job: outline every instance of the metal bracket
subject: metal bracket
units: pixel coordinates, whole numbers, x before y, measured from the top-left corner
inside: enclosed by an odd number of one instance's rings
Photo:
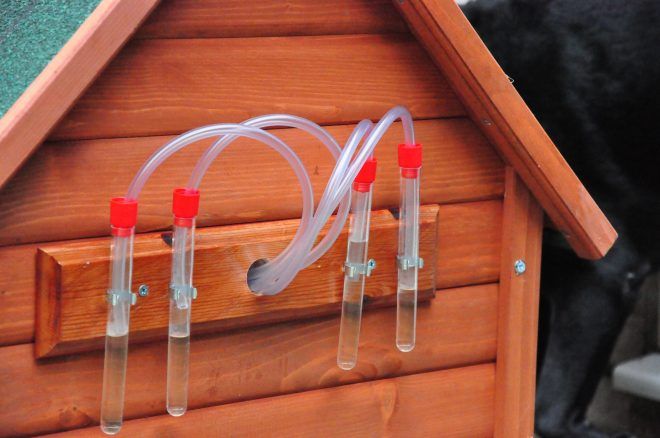
[[[342,270],[343,270],[350,279],[356,279],[359,274],[369,277],[376,266],[376,263],[374,259],[369,259],[366,264],[358,263],[345,262]]]
[[[397,255],[397,264],[399,268],[405,271],[406,270],[414,268],[422,269],[424,266],[424,260],[420,257],[416,258],[408,257],[404,257]]]
[[[178,302],[180,295],[184,293],[191,297],[193,300],[197,298],[197,290],[195,287],[189,286],[174,285],[170,285],[170,296],[174,301]]]
[[[119,291],[111,289],[107,289],[107,301],[114,306],[123,301],[128,301],[131,305],[135,305],[137,301],[137,295],[129,291]]]

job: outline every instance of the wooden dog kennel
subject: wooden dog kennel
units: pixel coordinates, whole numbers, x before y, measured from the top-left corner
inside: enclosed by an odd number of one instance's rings
[[[617,235],[452,0],[259,0],[251,2],[236,0],[104,0],[0,122],[0,360],[1,364],[0,437],[61,432],[68,436],[98,435],[108,257],[108,199],[123,194],[134,173],[151,152],[172,136],[203,124],[241,121],[256,115],[285,111],[325,124],[335,137],[343,140],[361,118],[376,119],[397,103],[412,110],[418,139],[424,144],[421,241],[428,268],[421,271],[416,349],[404,354],[394,348],[395,270],[385,264],[369,278],[358,365],[349,372],[335,366],[344,246],[342,240],[281,295],[260,299],[249,293],[242,277],[223,275],[225,269],[244,273],[253,260],[279,252],[291,237],[301,208],[294,177],[281,159],[253,142],[241,140],[212,168],[202,187],[196,275],[200,297],[194,306],[188,414],[175,419],[165,413],[168,240],[171,189],[182,184],[207,142],[178,153],[152,177],[141,198],[133,285],[148,284],[151,292],[133,308],[123,436],[493,436],[532,437],[541,244],[544,212],[582,258],[604,257]],[[375,184],[370,257],[386,259],[396,245],[396,222],[388,210],[399,205],[396,148],[402,129],[395,125],[378,147],[379,177]],[[310,170],[316,190],[321,191],[333,167],[330,155],[297,131],[281,129],[276,133],[294,146]],[[253,155],[255,174],[240,172],[240,153]],[[240,183],[241,190],[230,190],[229,176]]]

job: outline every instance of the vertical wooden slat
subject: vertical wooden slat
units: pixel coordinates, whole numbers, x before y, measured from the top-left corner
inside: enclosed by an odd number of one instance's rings
[[[505,188],[505,197],[503,209],[503,239],[500,276],[501,284],[498,300],[498,338],[496,372],[495,438],[533,437],[536,358],[541,250],[543,221],[543,211],[513,169],[509,167],[506,171]],[[514,266],[517,260],[523,260],[527,268],[523,274],[516,273]]]

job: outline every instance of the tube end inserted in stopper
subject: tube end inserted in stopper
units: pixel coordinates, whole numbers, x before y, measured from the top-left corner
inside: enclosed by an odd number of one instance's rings
[[[377,161],[375,158],[369,158],[364,164],[355,179],[353,185],[353,189],[360,192],[368,192],[370,188],[376,177]]]
[[[113,229],[131,229],[136,225],[137,219],[137,212],[138,204],[136,200],[128,199],[124,197],[117,197],[110,200],[110,222]]]
[[[398,162],[401,169],[401,175],[406,178],[416,178],[418,175],[418,170],[422,165],[422,145],[419,143],[415,144],[399,144],[398,149]]]
[[[176,188],[173,193],[173,198],[172,211],[175,217],[175,225],[188,227],[192,226],[193,219],[197,216],[199,208],[200,193],[198,189],[182,188]]]

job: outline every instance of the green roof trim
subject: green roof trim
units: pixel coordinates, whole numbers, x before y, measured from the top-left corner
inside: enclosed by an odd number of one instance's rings
[[[59,51],[101,1],[98,0],[2,0],[2,14],[0,14],[0,117],[7,111]]]

